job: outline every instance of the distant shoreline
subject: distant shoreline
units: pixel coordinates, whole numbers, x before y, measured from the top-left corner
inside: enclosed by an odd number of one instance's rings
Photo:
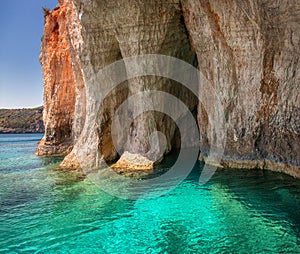
[[[43,114],[43,106],[35,108],[12,109],[0,109],[0,134],[29,134],[44,133]]]
[[[44,134],[44,132],[0,132],[1,136],[2,134],[5,135],[10,135],[15,134],[13,135],[18,134]]]

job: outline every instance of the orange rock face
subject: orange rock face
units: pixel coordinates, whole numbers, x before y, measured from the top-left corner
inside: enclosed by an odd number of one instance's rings
[[[40,60],[43,70],[44,92],[44,113],[43,117],[45,125],[45,133],[44,137],[40,143],[36,152],[38,155],[53,154],[68,154],[72,148],[72,127],[74,118],[75,104],[75,86],[74,73],[72,67],[71,52],[69,46],[66,22],[66,9],[63,5],[55,8],[52,12],[45,10],[45,19],[44,34],[42,41]]]

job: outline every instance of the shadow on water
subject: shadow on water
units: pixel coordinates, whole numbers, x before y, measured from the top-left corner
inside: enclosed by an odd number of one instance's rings
[[[160,249],[164,250],[164,253],[185,253],[185,251],[188,245],[188,241],[190,232],[189,231],[180,221],[176,221],[172,220],[173,221],[163,221],[161,222],[159,231],[157,235],[157,239],[159,239],[159,243],[157,244],[157,248]]]
[[[225,190],[227,192],[233,195],[234,199],[250,210],[255,210],[268,219],[289,222],[296,234],[300,237],[300,180],[281,173],[273,172],[268,170],[250,169],[229,169],[219,168],[208,183],[198,187],[201,188],[210,190],[216,186],[221,191]],[[197,184],[204,165],[201,161],[197,163],[187,179],[187,181]]]
[[[208,183],[204,185],[199,184],[199,178],[205,164],[203,162],[197,161],[193,169],[185,181],[193,184],[204,190],[212,191],[213,188],[221,191],[225,190],[226,192],[231,193],[235,200],[239,202],[249,210],[255,210],[267,219],[288,222],[298,236],[300,237],[300,181],[290,176],[280,173],[267,170],[251,169],[230,169],[218,168],[218,169]],[[173,166],[177,158],[178,154],[177,152],[166,157],[163,161],[161,165],[157,166],[157,172],[152,176],[158,176],[166,171]]]

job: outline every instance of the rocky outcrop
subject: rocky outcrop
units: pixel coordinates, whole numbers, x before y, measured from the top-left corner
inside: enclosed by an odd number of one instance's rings
[[[40,61],[42,65],[44,86],[44,113],[43,117],[45,125],[45,133],[44,137],[41,141],[36,152],[38,155],[53,154],[66,154],[71,151],[73,144],[73,139],[72,128],[74,120],[75,102],[75,82],[70,49],[68,28],[66,22],[66,17],[67,9],[65,5],[60,5],[51,12],[44,10],[45,18],[44,35],[42,39],[42,44],[41,48]]]
[[[46,133],[38,151],[55,150],[61,146],[65,152],[74,144],[73,150],[62,163],[66,167],[82,166],[88,168],[98,167],[105,161],[114,161],[121,157],[114,167],[126,167],[140,170],[143,166],[147,171],[159,157],[155,152],[160,150],[160,145],[151,144],[151,134],[157,129],[165,135],[165,149],[161,156],[179,144],[180,135],[174,122],[163,114],[149,111],[133,120],[126,133],[117,137],[117,148],[111,128],[114,116],[122,103],[135,94],[150,90],[160,90],[174,95],[186,104],[194,114],[198,105],[198,120],[202,158],[206,157],[212,142],[210,133],[213,128],[208,119],[208,110],[213,110],[214,106],[204,108],[190,91],[182,87],[174,81],[152,76],[138,77],[124,81],[116,88],[110,91],[108,84],[113,77],[107,77],[107,81],[98,78],[99,71],[110,64],[123,58],[146,54],[162,54],[178,58],[198,67],[205,78],[215,90],[222,102],[226,119],[227,139],[225,152],[220,165],[227,167],[257,167],[283,171],[300,178],[300,125],[299,114],[300,108],[299,87],[300,5],[297,1],[245,0],[222,1],[212,0],[174,0],[152,1],[143,0],[103,1],[63,0],[57,9],[46,15],[45,32],[42,48],[41,60],[43,67],[45,90],[45,107],[44,120],[46,124]],[[145,102],[137,100],[130,109],[117,116],[119,123],[146,108]],[[124,69],[129,77],[132,71],[125,63]],[[159,97],[152,102],[161,102]]]

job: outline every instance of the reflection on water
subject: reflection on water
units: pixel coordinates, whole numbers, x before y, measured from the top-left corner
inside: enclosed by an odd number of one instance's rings
[[[154,199],[133,201],[120,199],[109,195],[102,191],[94,184],[77,172],[54,170],[62,158],[39,158],[33,155],[37,140],[41,137],[11,136],[14,142],[9,142],[9,136],[5,136],[5,142],[1,142],[4,136],[0,135],[0,252],[6,253],[11,252],[72,253],[216,253],[300,253],[300,181],[282,174],[264,171],[244,170],[218,170],[207,185],[199,185],[198,180],[203,165],[198,163],[189,177],[176,188],[161,197]]]

